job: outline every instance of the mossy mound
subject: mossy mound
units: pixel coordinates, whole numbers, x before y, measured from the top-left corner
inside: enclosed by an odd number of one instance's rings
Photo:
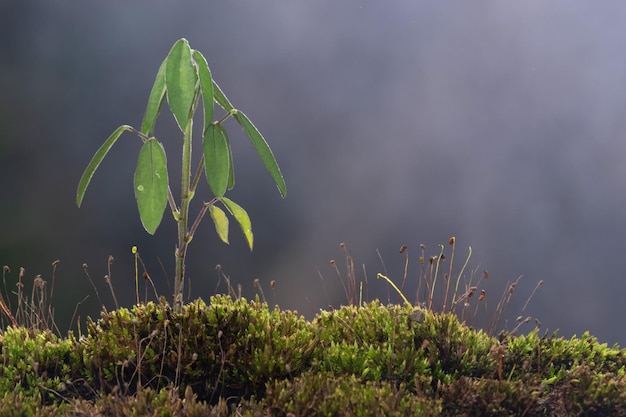
[[[438,314],[400,305],[383,306],[378,302],[321,312],[310,322],[294,312],[272,309],[259,301],[234,300],[226,296],[215,296],[206,305],[201,299],[185,306],[181,313],[175,313],[165,301],[102,313],[100,320],[87,322],[87,334],[60,338],[52,333],[20,328],[7,328],[0,337],[3,365],[0,369],[0,415],[28,415],[240,416],[276,415],[281,416],[389,416],[396,415],[439,416],[479,415],[483,416],[522,415],[526,416],[577,415],[610,416],[626,415],[626,351],[601,344],[588,334],[568,340],[554,336],[539,337],[536,331],[526,336],[494,338],[461,324],[454,314]]]

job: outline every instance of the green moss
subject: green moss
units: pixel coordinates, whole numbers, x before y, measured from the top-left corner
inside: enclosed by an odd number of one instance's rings
[[[208,303],[198,300],[185,306],[181,313],[175,313],[165,301],[109,312],[103,311],[99,320],[87,322],[87,333],[77,339],[71,334],[62,339],[49,332],[7,327],[0,337],[3,366],[0,370],[0,416],[18,404],[21,415],[62,415],[73,411],[85,415],[268,415],[421,415],[425,416],[482,415],[626,415],[626,351],[602,344],[588,334],[567,340],[554,335],[540,337],[536,331],[524,336],[494,338],[463,325],[454,314],[438,314],[398,305],[384,306],[377,302],[322,312],[309,322],[295,312],[272,309],[259,301],[234,300],[226,296],[215,296]]]
[[[423,396],[416,395],[405,384],[394,381],[365,381],[355,375],[337,375],[333,373],[319,372],[308,372],[296,378],[274,382],[268,390],[263,403],[274,415],[289,413],[296,415],[349,416],[373,416],[406,415],[420,416],[429,415],[439,415],[442,409],[441,401],[433,401]]]

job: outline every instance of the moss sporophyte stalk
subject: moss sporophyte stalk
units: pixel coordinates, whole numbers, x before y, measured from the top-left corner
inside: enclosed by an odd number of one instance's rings
[[[286,185],[273,153],[262,135],[245,114],[233,106],[213,78],[205,57],[199,51],[191,49],[187,39],[180,39],[174,45],[160,67],[148,99],[147,107],[140,131],[128,125],[119,126],[96,152],[80,179],[75,203],[80,207],[86,190],[95,172],[111,148],[124,132],[134,133],[142,141],[134,176],[134,191],[141,221],[147,233],[154,234],[161,222],[165,210],[168,205],[178,226],[178,242],[175,254],[175,266],[174,310],[182,310],[186,250],[201,221],[208,211],[220,239],[228,244],[229,222],[227,213],[234,218],[240,227],[251,251],[253,246],[253,235],[249,216],[243,208],[225,196],[226,192],[234,187],[235,182],[232,153],[229,138],[223,124],[231,116],[242,128],[258,154],[282,196],[286,196]],[[180,201],[176,202],[170,188],[166,154],[161,142],[154,134],[156,121],[165,100],[182,134],[182,168]],[[199,103],[202,103],[204,122],[201,160],[194,171],[191,165],[193,119]],[[203,203],[194,221],[190,222],[189,214],[190,206],[203,173],[214,197]],[[226,113],[214,121],[214,102]]]

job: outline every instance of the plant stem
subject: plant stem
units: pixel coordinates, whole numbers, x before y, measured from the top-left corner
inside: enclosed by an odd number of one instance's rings
[[[182,163],[181,198],[180,209],[178,223],[178,246],[175,252],[176,268],[175,274],[174,307],[174,312],[181,312],[183,304],[183,296],[185,265],[185,260],[187,245],[190,240],[187,231],[187,225],[190,201],[193,197],[193,193],[190,187],[191,174],[192,132],[192,118],[189,118],[184,134],[183,140]]]
[[[169,203],[172,214],[176,222],[178,222],[179,216],[179,210],[174,199],[173,194],[169,185],[168,186],[168,203]]]
[[[448,297],[449,290],[450,286],[450,282],[452,278],[453,263],[454,259],[455,251],[455,240],[451,240],[451,244],[452,248],[451,253],[449,264],[449,269],[448,278],[446,284],[446,288],[444,297],[444,301],[443,305],[442,312],[445,313]],[[456,292],[454,295],[456,296]],[[452,306],[454,305],[453,303]]]
[[[192,182],[191,181],[190,189],[193,195],[194,193],[195,195],[195,191],[205,166],[205,159],[204,154],[203,154],[200,161]],[[193,236],[193,232],[191,235]]]
[[[428,310],[432,312],[432,307],[435,288],[437,279],[439,272],[439,268],[444,250],[444,246],[443,244],[439,244],[441,250],[439,255],[436,260],[435,272],[434,277],[432,282],[432,286],[429,301]]]
[[[189,237],[193,237],[199,225],[210,205],[214,205],[217,200],[216,197],[209,202],[205,202],[202,208],[193,223],[189,231]]]

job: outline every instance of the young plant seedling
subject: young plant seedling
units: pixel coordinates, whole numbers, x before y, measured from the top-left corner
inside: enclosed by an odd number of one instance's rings
[[[128,131],[137,135],[143,141],[134,176],[134,191],[141,221],[147,232],[153,235],[161,222],[165,209],[168,203],[178,227],[178,243],[175,253],[176,269],[175,273],[174,310],[180,312],[183,304],[183,292],[185,273],[185,259],[187,247],[207,211],[215,224],[216,231],[221,240],[228,244],[228,213],[237,221],[251,250],[253,246],[253,236],[249,216],[243,208],[225,196],[226,191],[232,189],[235,182],[231,149],[228,135],[222,124],[232,116],[242,128],[254,147],[283,197],[286,193],[286,185],[273,153],[261,134],[244,113],[234,108],[212,77],[207,61],[199,51],[191,49],[187,40],[183,38],[177,41],[160,67],[151,91],[140,131],[128,125],[119,126],[97,151],[81,177],[77,191],[76,203],[80,207],[86,190],[96,170],[122,133]],[[166,155],[163,145],[153,134],[157,117],[165,98],[183,136],[182,155],[181,195],[179,205],[175,201],[169,185]],[[203,142],[203,154],[200,162],[193,174],[191,164],[193,119],[200,97],[204,113]],[[203,171],[214,198],[204,203],[193,223],[189,223],[189,207]],[[225,111],[225,115],[213,122],[215,101]],[[220,202],[225,211],[215,204]]]

